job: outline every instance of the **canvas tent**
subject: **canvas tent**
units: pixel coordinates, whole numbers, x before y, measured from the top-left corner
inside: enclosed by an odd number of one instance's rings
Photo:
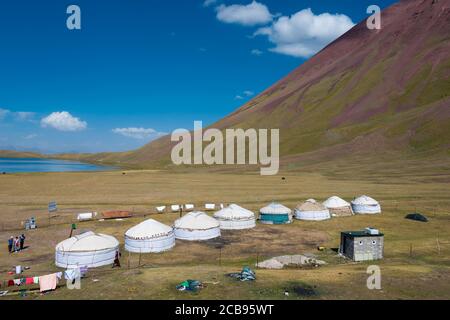
[[[260,209],[260,216],[259,218],[262,224],[288,224],[292,222],[292,210],[279,203],[272,203],[267,206]]]
[[[77,216],[77,220],[80,221],[86,221],[91,220],[95,217],[97,216],[97,212],[90,212],[86,213],[79,213]]]
[[[214,214],[214,218],[218,220],[220,224],[221,229],[233,230],[248,229],[256,227],[255,214],[252,212],[235,204],[231,204],[231,205],[227,207],[222,209]]]
[[[220,236],[220,226],[219,222],[215,219],[209,216],[203,212],[194,211],[187,214],[181,218],[175,221],[174,226],[175,237],[182,240],[195,241],[212,239]]]
[[[411,220],[422,222],[428,222],[428,218],[423,215],[419,213],[413,213],[406,215],[406,217],[404,218]]]
[[[324,206],[329,209],[330,212],[332,216],[341,217],[346,216],[350,216],[354,214],[352,209],[351,204],[341,198],[336,196],[332,196],[324,202],[323,203]]]
[[[381,208],[379,203],[374,199],[370,197],[364,195],[354,199],[351,203],[352,208],[355,214],[376,214],[381,213]]]
[[[331,218],[329,210],[323,205],[319,203],[310,201],[305,201],[305,202],[297,206],[295,210],[295,218],[301,220],[313,221],[317,221],[326,220]]]
[[[160,213],[164,213],[166,209],[166,206],[159,206],[157,207],[156,208],[157,212]]]
[[[175,244],[175,238],[173,228],[163,224],[153,219],[149,219],[129,229],[125,234],[125,249],[130,252],[141,253],[155,253],[170,250]]]
[[[59,243],[55,249],[55,262],[56,266],[64,268],[73,268],[86,266],[92,268],[112,264],[115,258],[115,254],[119,248],[119,243],[117,239],[111,236],[103,234],[99,234],[90,231],[74,236]]]

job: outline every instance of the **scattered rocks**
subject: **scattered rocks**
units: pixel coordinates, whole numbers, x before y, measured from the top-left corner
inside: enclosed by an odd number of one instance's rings
[[[286,255],[272,258],[259,263],[256,265],[258,268],[269,269],[282,269],[289,266],[296,266],[303,267],[301,266],[317,267],[326,264],[324,261],[318,260],[311,256],[301,255]]]

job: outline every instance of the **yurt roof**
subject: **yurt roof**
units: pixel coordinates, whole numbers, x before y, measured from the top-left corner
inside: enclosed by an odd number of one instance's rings
[[[241,219],[250,218],[248,219],[254,218],[255,214],[251,211],[241,207],[235,204],[231,204],[231,205],[225,208],[220,210],[214,214],[215,219],[216,218],[223,219]]]
[[[358,197],[353,200],[352,203],[358,205],[378,205],[379,203],[374,199],[365,195]]]
[[[78,251],[82,252],[87,251],[97,251],[106,249],[110,249],[118,246],[119,244],[118,240],[112,236],[107,235],[103,234],[99,234],[89,231],[78,235],[74,236],[61,242],[56,246],[56,250],[65,251],[72,251],[70,252]]]
[[[305,201],[304,203],[300,204],[296,207],[297,210],[302,211],[320,211],[327,210],[327,208],[323,205],[319,203],[315,202]]]
[[[176,229],[177,228],[194,230],[205,230],[214,228],[218,228],[220,226],[219,222],[215,219],[209,216],[203,212],[195,211],[197,212],[192,212],[187,214],[181,218],[175,221],[174,225]]]
[[[260,212],[264,214],[289,214],[292,212],[291,209],[290,209],[283,205],[278,203],[271,203],[271,204],[267,206],[260,209]]]
[[[328,208],[338,208],[349,207],[350,205],[351,204],[341,198],[336,196],[332,196],[324,202],[323,203],[324,206]]]
[[[172,232],[172,228],[153,219],[149,219],[144,221],[137,225],[129,229],[125,234],[126,237],[137,239],[154,238],[152,237],[162,236],[166,235]]]

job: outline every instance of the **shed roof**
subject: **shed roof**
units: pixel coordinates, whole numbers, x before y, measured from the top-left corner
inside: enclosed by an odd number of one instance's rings
[[[375,234],[371,234],[368,232],[364,230],[359,230],[361,231],[348,231],[342,232],[343,235],[354,238],[361,237],[381,237],[385,235],[382,233]]]

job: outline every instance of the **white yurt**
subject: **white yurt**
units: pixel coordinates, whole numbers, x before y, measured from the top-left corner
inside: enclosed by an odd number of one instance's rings
[[[233,230],[238,230],[254,228],[256,226],[255,215],[252,211],[246,209],[239,206],[235,204],[231,204],[231,205],[219,211],[214,214],[214,218],[218,220],[220,224],[220,229]]]
[[[260,209],[260,216],[259,218],[262,224],[288,224],[292,222],[292,210],[281,204],[277,203],[272,203],[267,206]]]
[[[195,241],[212,239],[221,236],[220,230],[220,226],[219,222],[215,219],[209,216],[203,212],[194,211],[187,214],[181,218],[175,221],[174,226],[174,232],[176,238],[182,240]]]
[[[116,253],[119,249],[119,241],[112,236],[94,233],[94,232],[90,231],[74,236],[59,243],[55,249],[55,262],[56,266],[64,268],[72,268],[86,266],[92,268],[112,264],[114,261]]]
[[[364,195],[354,199],[351,203],[352,208],[355,214],[376,214],[381,213],[381,208],[379,203],[374,199],[370,197]]]
[[[295,208],[295,218],[299,220],[314,221],[319,221],[326,220],[331,218],[330,211],[324,205],[319,203],[313,199],[309,199]]]
[[[332,196],[324,202],[323,201],[323,205],[329,209],[332,216],[342,217],[345,216],[350,216],[354,214],[352,209],[351,204],[341,198],[336,196]]]
[[[141,253],[156,253],[169,250],[175,246],[175,236],[172,228],[153,219],[149,219],[129,229],[125,234],[125,249],[130,252]]]

